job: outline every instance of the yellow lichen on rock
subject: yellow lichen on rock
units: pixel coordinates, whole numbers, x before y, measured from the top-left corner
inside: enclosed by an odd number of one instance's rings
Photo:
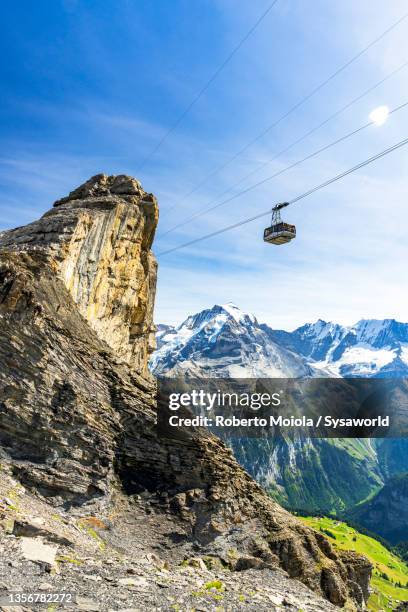
[[[143,191],[139,182],[125,175],[115,176],[97,175],[59,201],[37,222],[7,233],[4,243],[25,251],[44,251],[55,263],[54,268],[61,277],[83,316],[102,340],[119,356],[145,376],[149,376],[147,364],[150,352],[155,348],[153,314],[157,269],[156,260],[150,250],[158,220],[158,206],[154,196]]]
[[[100,213],[94,216],[90,225],[88,215],[78,221],[78,226],[72,237],[67,250],[67,255],[60,264],[61,273],[65,283],[83,315],[95,330],[117,354],[136,367],[146,373],[148,354],[153,347],[150,336],[154,334],[151,305],[154,301],[156,270],[155,261],[151,254],[142,247],[144,235],[150,220],[145,217],[143,209],[137,202],[116,202],[109,214]]]

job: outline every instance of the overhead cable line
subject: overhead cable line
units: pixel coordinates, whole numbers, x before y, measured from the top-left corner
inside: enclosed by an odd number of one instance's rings
[[[362,168],[408,144],[408,137],[401,141],[365,160],[343,172],[335,176],[316,186],[294,198],[287,203],[288,205],[293,204],[328,186],[333,183]],[[271,214],[271,209],[268,210],[249,218],[223,228],[214,232],[208,234],[162,252],[157,255],[163,256],[179,250],[193,245],[197,243],[224,233]]]
[[[211,207],[206,210],[206,212],[210,212],[238,198],[247,193],[279,176],[310,159],[315,157],[321,153],[346,140],[369,127],[374,125],[372,121],[370,121],[356,129],[331,142],[297,161],[267,177],[234,194]],[[389,111],[389,116],[408,106],[408,101]],[[184,222],[175,227],[180,227],[188,222]],[[166,235],[170,230],[162,235]],[[196,217],[200,216],[197,212]]]
[[[200,90],[176,120],[142,161],[137,168],[137,172],[141,170],[149,159],[154,155],[167,139],[175,130],[180,124],[185,117],[206,91],[233,57],[244,44],[273,8],[277,4],[278,0],[274,0],[266,9],[235,47],[233,49]]]
[[[188,197],[194,193],[210,179],[228,166],[250,148],[254,144],[276,127],[296,110],[302,106],[336,77],[357,60],[371,48],[380,41],[408,17],[408,12],[407,12],[349,60],[330,75],[287,111],[271,124],[265,128],[236,153],[231,157],[204,177],[196,186],[183,196],[181,201],[185,201]],[[176,203],[165,212],[169,212],[177,206]]]
[[[404,68],[408,66],[408,60],[379,81],[331,115],[280,151],[244,176],[234,185],[234,188],[228,188],[216,197],[211,200],[202,208],[171,228],[160,234],[161,238],[184,226],[196,219],[206,214],[230,201],[230,199],[220,200],[220,198],[233,190],[244,181],[260,171],[301,142],[356,103],[381,85],[386,81]],[[328,147],[324,147],[316,152],[283,169],[272,177],[276,176],[309,159]],[[334,141],[331,146],[335,144],[340,141]],[[399,108],[392,111],[390,112],[396,112]],[[349,136],[353,134],[357,132],[352,132]],[[371,124],[367,124],[364,128]]]

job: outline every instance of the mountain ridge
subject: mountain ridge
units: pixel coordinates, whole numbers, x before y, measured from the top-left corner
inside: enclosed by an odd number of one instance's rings
[[[265,323],[259,323],[254,315],[245,313],[232,303],[217,305],[190,316],[178,326],[166,326],[160,329],[158,336],[160,347],[150,362],[151,370],[161,376],[170,372],[194,375],[194,368],[190,362],[194,362],[197,355],[202,362],[204,353],[209,353],[207,344],[214,343],[217,335],[222,334],[225,326],[236,327],[235,333],[245,338],[246,351],[241,345],[240,368],[229,368],[238,359],[227,364],[228,354],[224,352],[224,363],[218,363],[217,374],[235,377],[255,376],[276,377],[317,376],[366,377],[397,376],[408,375],[408,324],[391,319],[362,319],[352,326],[345,326],[320,319],[314,323],[306,323],[291,332],[273,329]],[[257,344],[257,337],[265,358],[263,361],[257,351],[248,351],[248,344]],[[201,333],[206,325],[211,334]],[[181,363],[185,364],[181,368],[176,366]],[[239,348],[235,342],[235,352]],[[196,369],[196,374],[202,373]]]
[[[235,304],[218,305],[190,316],[177,327],[167,326],[160,328],[158,335],[158,348],[150,363],[151,370],[159,376],[170,376],[188,375],[199,378],[216,376],[228,378],[263,377],[399,377],[408,375],[408,324],[391,319],[362,319],[351,327],[321,320],[306,324],[292,331],[275,330],[263,323],[259,324],[256,316],[243,313]],[[276,500],[287,508],[327,512],[344,512],[362,500],[378,492],[389,478],[408,468],[408,440],[330,439],[293,440],[289,439],[265,440],[232,437],[228,442],[238,460]]]
[[[317,374],[304,358],[270,340],[254,316],[243,312],[232,303],[217,305],[188,317],[180,326],[160,330],[157,338],[159,347],[150,360],[150,368],[155,375],[170,374],[202,377],[208,374],[212,377],[232,377],[239,378],[259,376],[264,377],[281,377],[290,372],[292,376],[309,376]]]

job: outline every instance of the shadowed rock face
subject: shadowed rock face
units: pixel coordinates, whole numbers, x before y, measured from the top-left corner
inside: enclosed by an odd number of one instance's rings
[[[157,405],[155,382],[147,373],[147,357],[150,350],[156,266],[150,249],[157,220],[157,207],[154,197],[144,193],[137,181],[128,177],[96,176],[60,201],[38,221],[0,236],[0,454],[11,465],[15,476],[51,503],[71,508],[94,501],[102,511],[111,503],[119,486],[129,494],[143,491],[146,498],[154,499],[159,513],[171,513],[187,541],[237,570],[252,567],[282,568],[340,607],[348,601],[359,607],[367,596],[371,565],[361,556],[334,550],[322,535],[309,529],[271,500],[238,464],[223,443],[203,429],[181,431],[176,439],[156,429]]]
[[[378,493],[373,498],[357,507],[349,513],[351,519],[362,525],[367,529],[373,531],[386,539],[393,544],[406,540],[408,529],[407,511],[408,503],[408,473],[406,472],[390,479]]]

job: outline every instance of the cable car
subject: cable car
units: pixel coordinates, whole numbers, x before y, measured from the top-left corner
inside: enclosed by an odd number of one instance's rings
[[[272,208],[272,213],[271,226],[264,229],[264,241],[268,243],[280,245],[289,242],[296,237],[296,226],[283,222],[281,218],[281,209],[289,205],[289,202],[278,204]]]

